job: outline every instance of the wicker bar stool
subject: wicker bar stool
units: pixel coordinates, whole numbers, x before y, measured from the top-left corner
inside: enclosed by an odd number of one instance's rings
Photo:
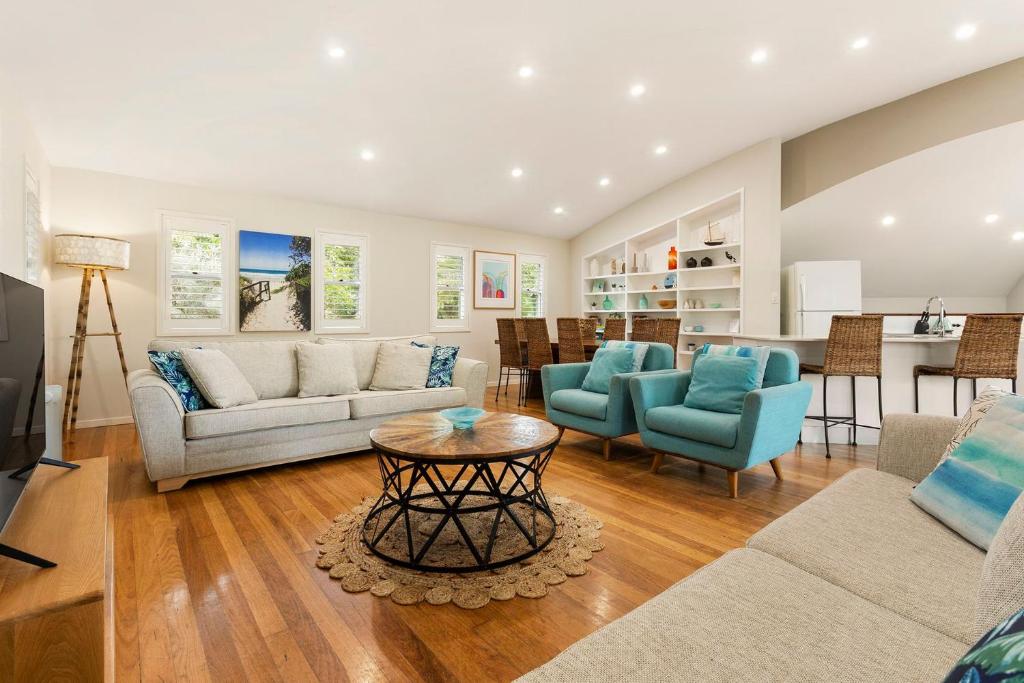
[[[626,322],[625,318],[609,318],[605,320],[603,340],[617,340],[624,341],[626,337]]]
[[[597,344],[596,333],[598,322],[597,318],[579,318],[579,327],[582,340],[584,344]]]
[[[966,316],[953,367],[918,365],[913,367],[914,385],[915,413],[919,411],[919,380],[921,376],[944,376],[953,378],[953,415],[958,416],[957,391],[960,379],[972,379],[972,397],[977,397],[977,379],[1009,379],[1012,383],[1012,390],[1016,393],[1017,363],[1023,315],[1011,314],[971,314]]]
[[[662,318],[657,321],[655,337],[654,341],[667,344],[671,346],[673,351],[673,368],[677,367],[678,363],[678,350],[679,334],[681,319],[677,318]]]
[[[858,426],[873,429],[880,429],[883,415],[882,403],[881,368],[883,317],[878,315],[837,316],[832,317],[823,365],[800,363],[799,374],[817,374],[823,376],[822,387],[823,410],[821,416],[806,416],[812,420],[820,420],[824,426],[826,457],[831,459],[828,429],[833,426],[845,424],[853,427],[852,445],[857,445],[856,432]],[[857,376],[875,377],[877,382],[879,427],[857,424],[856,389]],[[852,397],[852,417],[829,417],[827,407],[827,379],[835,376],[842,377],[850,376]]]
[[[525,387],[520,387],[523,391],[523,403],[525,406],[534,381],[534,375],[539,375],[540,369],[545,365],[554,364],[553,355],[546,319],[542,318],[530,318],[525,320],[525,328],[527,339],[527,381]]]
[[[523,350],[516,332],[514,320],[510,318],[499,318],[497,321],[500,357],[499,364],[499,378],[495,398],[497,403],[503,375],[505,380],[505,393],[507,397],[509,380],[512,373],[518,373],[520,395],[516,402],[518,406],[521,402],[522,387],[526,368]]]
[[[557,325],[559,356],[558,363],[578,363],[586,360],[579,318],[557,318]]]
[[[632,331],[630,337],[631,341],[650,342],[655,341],[657,330],[657,320],[653,318],[636,318],[633,320]]]

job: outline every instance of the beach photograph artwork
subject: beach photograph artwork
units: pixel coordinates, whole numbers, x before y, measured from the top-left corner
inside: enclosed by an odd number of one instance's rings
[[[239,236],[239,331],[307,331],[311,329],[311,237],[240,230]]]

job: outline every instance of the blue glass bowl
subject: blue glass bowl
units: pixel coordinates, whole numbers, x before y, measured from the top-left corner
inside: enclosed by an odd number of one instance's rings
[[[457,429],[471,429],[478,420],[487,414],[483,409],[472,407],[459,407],[455,408],[451,408],[440,411],[440,416],[452,423],[453,427]]]

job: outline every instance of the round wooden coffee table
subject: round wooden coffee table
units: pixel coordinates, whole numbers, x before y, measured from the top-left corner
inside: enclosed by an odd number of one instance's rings
[[[458,430],[436,413],[413,413],[389,421],[370,431],[370,439],[377,452],[384,490],[368,514],[363,525],[363,539],[372,552],[393,564],[424,571],[472,571],[493,569],[519,562],[541,551],[552,539],[557,525],[541,486],[541,478],[562,433],[549,422],[522,415],[494,412],[482,417],[471,430]],[[425,560],[447,524],[453,524],[473,561],[457,566],[438,566]],[[512,522],[513,530],[525,539],[526,550],[512,557],[491,558],[502,517]],[[478,521],[483,513],[494,513],[486,539],[468,533],[465,522],[470,514]],[[381,541],[401,519],[404,530],[401,554],[385,550]],[[426,513],[431,520],[426,529],[421,522],[414,533],[410,513]],[[546,518],[539,533],[538,514]]]

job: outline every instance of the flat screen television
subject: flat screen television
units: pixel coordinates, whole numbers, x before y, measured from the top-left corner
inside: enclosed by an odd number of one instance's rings
[[[0,530],[5,526],[36,465],[44,454],[46,443],[43,369],[44,355],[44,294],[41,288],[0,272]]]

